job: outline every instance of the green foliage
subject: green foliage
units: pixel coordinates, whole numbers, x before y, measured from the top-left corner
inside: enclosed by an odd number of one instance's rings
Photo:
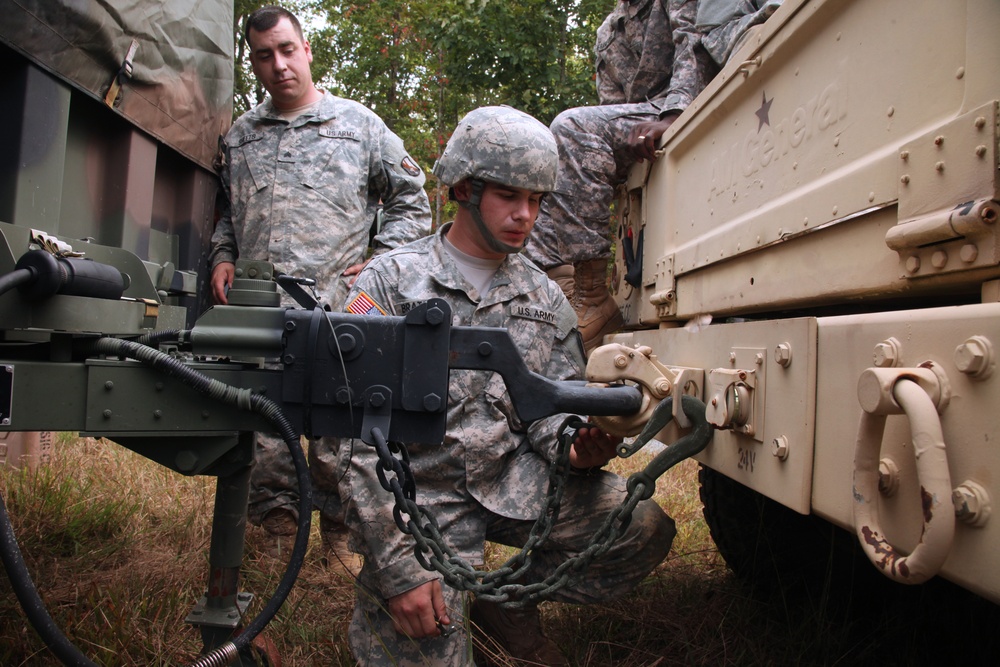
[[[565,108],[597,102],[593,81],[592,49],[596,28],[612,5],[602,0],[577,0],[573,2],[557,2],[550,0],[521,0],[517,2],[491,0],[437,2],[436,29],[432,39],[438,51],[445,54],[443,72],[456,104],[452,109],[457,116],[472,107],[484,104],[509,104],[532,114],[547,123]]]

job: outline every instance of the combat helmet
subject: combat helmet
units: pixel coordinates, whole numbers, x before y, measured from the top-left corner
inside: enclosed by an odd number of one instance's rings
[[[530,115],[508,106],[480,107],[468,113],[459,123],[431,172],[445,185],[452,186],[466,179],[470,179],[472,194],[469,201],[459,202],[461,206],[469,209],[480,231],[493,249],[499,252],[512,253],[521,249],[501,242],[490,233],[483,222],[479,208],[482,192],[487,182],[544,193],[554,189],[558,167],[558,151],[555,139],[549,128]]]

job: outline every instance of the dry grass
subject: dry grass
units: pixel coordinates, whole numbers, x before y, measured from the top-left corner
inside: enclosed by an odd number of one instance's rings
[[[0,487],[33,578],[58,626],[94,661],[109,666],[189,664],[201,648],[200,636],[183,620],[204,590],[215,479],[182,477],[111,443],[63,437],[53,464],[34,473],[0,468]],[[889,616],[857,620],[788,604],[755,600],[735,581],[716,551],[701,514],[694,461],[686,461],[658,481],[656,498],[677,523],[678,533],[669,556],[632,596],[603,606],[542,605],[547,632],[579,667],[618,667],[840,665],[930,665],[903,644],[916,641],[923,629]],[[284,667],[352,666],[345,639],[353,593],[351,582],[327,567],[315,531],[301,576],[277,619],[265,631],[282,656]],[[27,622],[4,577],[0,579],[0,666],[58,665]],[[257,595],[249,613],[255,616],[283,574],[284,563],[266,556],[262,531],[248,530],[242,589]],[[632,460],[613,463],[624,476],[649,461],[642,451]],[[502,548],[489,549],[489,563],[495,566],[510,555]]]

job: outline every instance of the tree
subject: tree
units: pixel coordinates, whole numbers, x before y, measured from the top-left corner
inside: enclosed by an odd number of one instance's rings
[[[593,42],[597,27],[606,13],[608,0],[575,0],[568,2],[549,0],[479,0],[475,2],[453,0],[436,4],[439,8],[433,42],[439,52],[445,54],[444,73],[454,99],[470,101],[476,104],[509,104],[525,111],[548,123],[562,110],[570,107],[598,103],[593,82]]]

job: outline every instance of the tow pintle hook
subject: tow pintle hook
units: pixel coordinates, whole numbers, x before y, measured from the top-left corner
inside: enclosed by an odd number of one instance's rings
[[[625,382],[633,382],[641,388],[643,397],[640,410],[633,415],[592,417],[592,421],[609,433],[623,437],[631,437],[640,433],[658,404],[673,393],[678,374],[658,362],[650,347],[644,346],[633,348],[617,343],[600,346],[591,352],[586,369],[587,380],[592,385],[607,385]],[[674,403],[679,408],[680,400]],[[678,409],[683,420],[683,413]]]

